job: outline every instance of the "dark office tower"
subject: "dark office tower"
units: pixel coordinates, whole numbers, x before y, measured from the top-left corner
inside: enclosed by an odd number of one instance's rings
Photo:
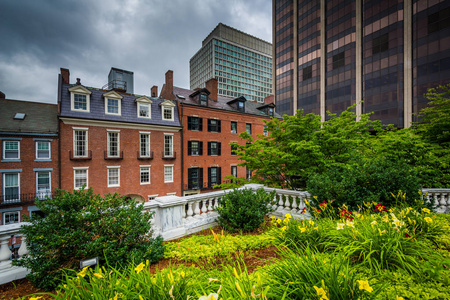
[[[400,128],[410,126],[414,114],[426,105],[427,101],[424,96],[426,89],[450,82],[450,0],[441,1],[436,0],[317,0],[273,0],[274,58],[274,91],[278,114],[291,114],[299,109],[318,114],[325,120],[327,111],[338,114],[351,105],[356,104],[355,110],[357,114],[373,112],[372,118]]]

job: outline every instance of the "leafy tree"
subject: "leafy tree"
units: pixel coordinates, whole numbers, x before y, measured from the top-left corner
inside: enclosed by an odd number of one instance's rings
[[[145,261],[156,262],[163,256],[164,248],[161,236],[153,240],[150,222],[153,214],[143,211],[143,204],[139,205],[133,200],[126,200],[118,194],[101,196],[93,193],[92,189],[69,192],[58,190],[54,198],[36,202],[36,206],[45,214],[45,218],[36,217],[28,220],[31,224],[22,226],[21,231],[25,236],[28,242],[29,254],[14,262],[16,265],[25,267],[32,270],[28,277],[37,286],[49,290],[54,289],[63,278],[65,272],[71,272],[67,269],[78,269],[81,260],[98,257],[100,264],[107,263],[112,266],[121,267],[133,261]]]

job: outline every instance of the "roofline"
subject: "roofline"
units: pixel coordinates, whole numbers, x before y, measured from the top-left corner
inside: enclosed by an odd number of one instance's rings
[[[273,45],[273,44],[269,42],[255,36],[254,36],[242,31],[228,25],[224,24],[220,22],[218,24],[208,35],[202,42],[202,44],[211,36],[212,32],[214,32],[219,26],[223,26],[227,28],[231,29],[246,35],[256,39],[260,41],[271,45],[272,47]]]
[[[202,106],[197,104],[191,103],[186,103],[180,100],[174,100],[177,101],[181,104],[179,105],[188,105],[196,107],[200,107],[204,109],[208,109],[219,110],[224,112],[240,114],[244,114],[249,115],[256,116],[264,118],[270,118],[283,119],[282,117],[278,117],[274,116],[273,117],[266,115],[262,115],[245,112],[243,112],[228,110],[220,108],[213,107],[207,106]]]
[[[58,137],[58,133],[40,133],[22,132],[0,132],[0,135],[14,135],[31,136],[49,136]],[[1,140],[1,136],[0,138]]]

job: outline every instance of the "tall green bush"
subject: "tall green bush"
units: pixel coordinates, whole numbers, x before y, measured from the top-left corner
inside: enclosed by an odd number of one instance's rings
[[[119,268],[133,261],[157,261],[165,254],[161,236],[153,240],[150,222],[152,214],[147,212],[143,213],[143,204],[139,205],[133,200],[127,201],[118,194],[101,196],[93,193],[92,189],[69,192],[59,190],[54,198],[36,202],[36,206],[45,214],[45,218],[35,218],[26,220],[32,224],[22,226],[21,233],[25,235],[28,243],[29,255],[25,255],[21,260],[15,261],[16,265],[25,267],[32,270],[28,277],[38,287],[50,290],[55,288],[63,277],[66,269],[78,269],[81,260],[98,257],[100,264],[106,263]]]
[[[272,206],[274,204],[275,190],[270,193],[261,188],[254,192],[250,189],[235,189],[230,192],[226,193],[219,203],[221,204],[218,208],[219,215],[217,219],[219,225],[229,232],[243,231],[245,232],[252,231],[259,227],[264,222],[264,216],[273,211]]]
[[[395,162],[384,159],[375,159],[358,162],[345,169],[337,170],[333,169],[328,172],[311,176],[308,182],[307,190],[315,197],[312,200],[313,204],[317,206],[320,202],[333,200],[334,207],[345,205],[351,210],[357,210],[358,206],[362,206],[364,202],[380,202],[387,206],[394,204],[395,200],[391,193],[397,194],[400,190],[406,194],[406,204],[414,204],[414,200],[420,197],[419,193],[420,187],[418,178],[414,171],[406,164],[400,161]]]

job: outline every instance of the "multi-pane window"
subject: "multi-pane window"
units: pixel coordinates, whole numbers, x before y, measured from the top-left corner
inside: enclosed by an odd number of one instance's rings
[[[120,114],[120,101],[119,99],[115,99],[107,98],[107,102],[106,100],[107,106],[106,113],[109,114],[121,115]]]
[[[205,94],[202,93],[199,95],[200,99],[200,105],[205,106],[207,106],[208,102],[208,96]]]
[[[232,134],[236,134],[237,132],[237,122],[233,122],[232,120],[231,125],[231,132]]]
[[[88,185],[88,169],[86,168],[74,168],[74,189],[81,189],[84,184],[86,189]]]
[[[18,141],[4,141],[3,144],[3,159],[20,159],[20,142]]]
[[[3,189],[4,201],[5,203],[12,202],[16,202],[20,200],[20,174],[18,173],[4,173],[3,178]]]
[[[240,101],[238,101],[237,105],[239,113],[240,112],[245,112],[245,103]]]
[[[203,142],[199,141],[188,141],[188,155],[202,155],[203,149]]]
[[[267,125],[264,125],[263,128],[263,134],[264,136],[268,136],[269,134]]]
[[[191,190],[198,189],[202,188],[203,184],[203,168],[199,168],[195,167],[196,168],[189,168],[188,171],[188,189]]]
[[[188,116],[188,130],[195,130],[202,131],[202,118],[196,117],[194,117]]]
[[[167,157],[173,157],[173,135],[164,135],[164,156]]]
[[[234,156],[236,155],[237,147],[236,145],[231,145],[231,155]]]
[[[74,130],[74,155],[79,157],[83,157],[87,156],[87,130]]]
[[[45,199],[47,195],[48,196],[51,196],[51,173],[47,171],[39,171],[37,172],[36,173],[36,189],[37,197],[40,199]]]
[[[140,156],[143,157],[149,157],[150,155],[150,134],[148,133],[141,133],[140,136]]]
[[[235,177],[237,177],[237,166],[231,166],[231,175]]]
[[[150,105],[151,104],[145,103],[138,103],[138,117],[141,118],[151,118]]]
[[[150,166],[140,166],[140,183],[143,184],[150,184]]]
[[[73,102],[73,106],[75,110],[82,110],[86,111],[87,109],[87,96],[82,94],[75,94],[73,95],[74,99]]]
[[[221,121],[216,119],[208,119],[208,131],[211,132],[221,132]]]
[[[246,178],[247,180],[251,180],[252,175],[252,171],[247,167],[246,168]]]
[[[333,56],[332,61],[333,59],[333,69],[337,69],[344,66],[345,64],[345,52],[341,52]]]
[[[120,168],[118,167],[109,167],[107,168],[108,172],[108,187],[116,187],[120,186]]]
[[[219,142],[208,142],[208,155],[221,155],[221,143]]]
[[[51,156],[50,151],[50,142],[48,141],[37,141],[36,144],[36,159],[50,159]]]
[[[164,182],[167,183],[173,182],[173,165],[164,165]]]
[[[111,157],[118,157],[120,149],[119,148],[119,132],[108,132],[108,156]]]
[[[20,221],[20,215],[19,211],[15,211],[11,212],[4,212],[3,215],[3,225],[7,225],[17,223],[21,222]]]
[[[173,118],[173,107],[169,106],[163,106],[163,120],[171,120],[172,122]]]
[[[246,132],[251,135],[252,134],[252,130],[251,126],[252,128],[251,124],[247,123],[246,126]]]
[[[372,46],[372,55],[386,51],[389,49],[389,34],[387,33],[385,34],[384,34],[379,37],[373,39]]]
[[[222,183],[221,182],[221,168],[219,167],[212,167],[208,168],[208,185],[210,188],[214,187],[214,185]]]

